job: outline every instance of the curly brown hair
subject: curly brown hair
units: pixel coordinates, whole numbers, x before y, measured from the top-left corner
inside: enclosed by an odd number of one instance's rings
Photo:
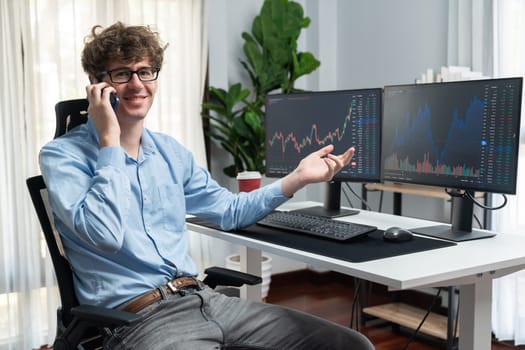
[[[149,59],[152,66],[160,69],[162,66],[165,47],[161,45],[159,34],[147,26],[127,26],[121,22],[117,22],[105,29],[99,25],[94,26],[91,31],[91,35],[85,38],[85,45],[81,57],[82,66],[85,72],[90,75],[96,77],[99,72],[105,70],[109,61],[114,60],[125,63],[135,63],[145,59]]]

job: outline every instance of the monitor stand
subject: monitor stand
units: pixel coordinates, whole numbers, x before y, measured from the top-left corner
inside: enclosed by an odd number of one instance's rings
[[[341,200],[341,181],[331,181],[327,182],[327,186],[325,198],[323,206],[318,206],[305,208],[294,210],[294,211],[309,215],[333,218],[352,215],[358,214],[359,210],[342,209],[340,204]]]
[[[473,206],[474,204],[472,199],[457,190],[450,192],[452,197],[451,220],[451,225],[438,225],[411,229],[412,232],[423,235],[457,242],[480,239],[492,237],[496,235],[495,233],[472,229]],[[473,192],[469,192],[473,196]]]

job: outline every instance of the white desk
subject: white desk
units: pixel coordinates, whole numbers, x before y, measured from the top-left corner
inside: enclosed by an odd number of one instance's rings
[[[492,238],[463,242],[455,246],[359,263],[352,263],[273,244],[193,224],[188,224],[190,230],[228,241],[246,247],[245,256],[241,264],[245,271],[260,275],[260,257],[262,251],[301,261],[310,264],[388,286],[393,290],[433,287],[459,286],[460,294],[460,329],[459,350],[491,350],[491,318],[492,284],[493,279],[525,268],[525,235],[506,233],[499,234]],[[417,219],[374,212],[363,211],[359,214],[343,218],[340,220],[376,225],[380,230],[392,226],[400,226],[406,228],[422,227],[440,223]],[[281,207],[285,210],[293,209],[319,204],[311,202],[287,203]],[[260,300],[260,288],[252,288],[245,293],[247,297]]]

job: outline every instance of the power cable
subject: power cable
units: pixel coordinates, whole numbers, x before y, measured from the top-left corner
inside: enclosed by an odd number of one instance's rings
[[[412,334],[408,339],[403,348],[403,350],[407,349],[409,344],[410,344],[417,334],[422,326],[429,315],[434,306],[434,305],[438,298],[441,292],[441,288],[438,288],[438,291],[434,297],[431,304],[427,310],[426,314],[425,315],[417,327]]]
[[[355,330],[359,328],[357,311],[360,307],[356,307],[359,294],[360,287],[361,285],[361,280],[354,277],[354,281],[356,281],[352,303],[351,313],[350,328],[354,328],[354,318],[356,321],[356,326]]]
[[[372,210],[369,204],[360,196],[356,193],[348,183],[345,183],[346,186],[354,196],[360,200],[360,202],[364,204],[367,209],[367,210],[372,211]]]

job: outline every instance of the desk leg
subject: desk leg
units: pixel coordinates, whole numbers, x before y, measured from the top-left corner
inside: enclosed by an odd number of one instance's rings
[[[464,350],[491,350],[491,319],[492,287],[492,279],[480,277],[478,283],[461,286],[459,295],[460,299],[459,342],[459,349]]]
[[[262,261],[262,255],[260,250],[242,246],[240,249],[240,271],[249,273],[258,276],[262,275],[261,267]],[[241,298],[256,301],[261,301],[261,284],[253,286],[246,286],[241,287],[240,294]]]

